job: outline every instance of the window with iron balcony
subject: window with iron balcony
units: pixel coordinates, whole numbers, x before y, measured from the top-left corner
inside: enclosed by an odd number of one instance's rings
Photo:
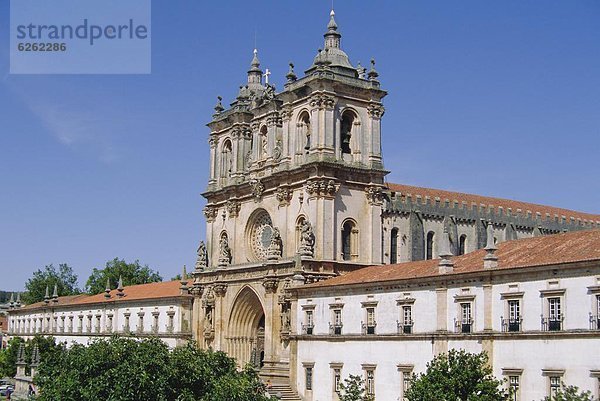
[[[398,334],[412,334],[413,330],[413,325],[414,323],[412,317],[412,305],[405,305],[402,308],[400,319],[402,320],[397,321]]]
[[[460,315],[458,319],[455,319],[455,328],[457,332],[466,334],[467,333],[472,333],[473,331],[472,307],[472,302],[461,302],[459,311]]]
[[[567,290],[558,288],[559,282],[557,281],[548,282],[549,289],[543,290],[540,291],[540,296],[543,300],[543,309],[541,317],[541,331],[559,331],[563,330],[563,322],[565,317],[563,311],[563,304],[566,291]]]
[[[405,293],[402,297],[396,300],[396,302],[399,307],[399,320],[397,320],[397,330],[398,334],[413,334],[413,323],[414,325],[412,309],[416,299],[412,297],[410,293]]]
[[[592,298],[592,311],[589,316],[590,330],[600,330],[600,285],[598,286],[587,287],[590,294],[591,292]]]
[[[342,318],[342,313],[341,309],[335,309],[332,311],[333,315],[333,322],[329,324],[330,334],[337,335],[341,335],[342,333],[342,325],[343,327]]]
[[[344,305],[341,301],[341,298],[335,298],[335,302],[328,305],[331,311],[331,320],[329,324],[329,331],[330,335],[342,335],[342,325],[343,327],[342,318],[342,309]]]
[[[503,315],[501,318],[501,326],[503,332],[520,332],[522,329],[522,323],[523,319],[521,313],[521,299],[508,299],[507,302],[506,311],[508,316],[506,319]]]
[[[365,307],[366,311],[366,322],[361,322],[362,330],[362,335],[371,335],[375,334],[376,325],[375,312],[375,308],[376,302],[369,302],[367,303],[363,303],[363,307]]]
[[[314,310],[317,305],[309,303],[301,306],[301,307],[304,312],[304,322],[300,324],[301,334],[308,335],[312,335],[314,332]]]

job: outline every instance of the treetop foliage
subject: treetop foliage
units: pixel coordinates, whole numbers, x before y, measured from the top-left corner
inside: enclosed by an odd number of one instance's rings
[[[593,397],[590,391],[580,391],[577,386],[566,386],[565,388],[563,384],[563,389],[558,391],[555,396],[551,397],[545,397],[543,401],[597,401]]]
[[[22,302],[26,304],[30,304],[42,301],[46,293],[48,287],[50,297],[56,284],[59,296],[74,295],[82,292],[77,285],[78,278],[71,267],[66,264],[60,264],[58,270],[51,264],[46,266],[43,270],[39,269],[33,273],[33,276],[29,279],[25,285],[26,290],[21,297]]]
[[[360,376],[356,375],[349,375],[349,377],[344,380],[344,382],[339,384],[339,388],[338,395],[340,401],[373,401],[373,395],[367,394],[365,386],[365,382]]]
[[[59,354],[55,354],[40,365],[39,374],[34,379],[41,390],[38,401],[95,401],[100,400],[123,401],[133,400],[141,401],[266,401],[265,388],[254,369],[247,368],[240,372],[236,368],[235,361],[222,352],[198,350],[193,342],[170,351],[164,342],[156,338],[137,340],[115,336],[108,340],[95,340],[89,346],[75,345]]]
[[[487,354],[483,353],[475,354],[460,350],[451,350],[447,353],[440,354],[427,364],[426,372],[419,375],[414,375],[410,387],[406,392],[405,397],[410,401],[507,401],[509,394],[502,389],[502,382],[494,378],[491,367],[489,366]]]
[[[102,293],[106,288],[108,279],[111,289],[116,289],[118,284],[119,278],[122,278],[124,286],[150,283],[155,282],[161,282],[162,278],[159,273],[152,270],[146,265],[142,266],[138,260],[132,263],[128,263],[119,258],[115,258],[107,262],[105,268],[101,269],[94,268],[86,283],[86,291],[92,295]]]

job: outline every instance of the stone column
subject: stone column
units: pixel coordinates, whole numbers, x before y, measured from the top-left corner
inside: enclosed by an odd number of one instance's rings
[[[216,149],[218,141],[216,136],[211,135],[209,139],[210,153],[209,172],[210,170],[209,179],[209,185],[216,182],[216,166],[217,164]]]
[[[484,330],[489,332],[493,330],[493,310],[492,289],[492,285],[488,283],[483,285],[484,299]]]
[[[265,363],[276,363],[279,359],[277,353],[280,342],[280,337],[279,333],[280,327],[280,320],[279,307],[276,294],[279,280],[274,276],[266,276],[262,283],[265,290],[265,357]]]
[[[225,335],[224,333],[226,325],[224,313],[225,313],[224,299],[223,299],[227,291],[227,284],[222,282],[216,282],[213,286],[213,291],[216,297],[214,315],[213,319],[215,331],[215,337],[213,347],[216,350],[226,351],[225,346]]]
[[[370,119],[368,134],[369,138],[367,149],[370,166],[382,164],[381,151],[381,118],[384,113],[384,107],[378,102],[371,102],[368,107],[368,112]]]

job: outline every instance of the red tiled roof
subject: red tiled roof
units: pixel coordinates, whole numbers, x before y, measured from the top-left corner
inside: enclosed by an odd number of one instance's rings
[[[503,207],[505,214],[510,207],[512,210],[512,215],[517,214],[517,210],[521,209],[521,214],[525,215],[527,211],[531,211],[534,218],[536,213],[540,213],[542,219],[546,219],[546,214],[549,214],[551,219],[554,219],[555,215],[559,217],[565,216],[567,220],[572,217],[576,219],[586,220],[596,222],[600,222],[600,215],[588,213],[579,212],[561,208],[505,199],[448,191],[400,184],[388,183],[387,186],[390,190],[398,193],[402,196],[411,195],[414,203],[416,197],[420,196],[424,199],[428,196],[432,201],[437,197],[443,202],[448,199],[451,202],[458,201],[460,206],[465,201],[469,209],[474,202],[478,207],[481,205],[499,207]]]
[[[124,287],[124,297],[117,297],[117,289],[110,292],[111,297],[107,299],[104,293],[94,295],[80,294],[82,295],[64,296],[58,297],[58,303],[54,303],[50,300],[50,306],[70,306],[92,304],[97,303],[126,301],[155,299],[176,297],[181,295],[180,290],[181,285],[179,281],[169,281],[163,282],[143,284]],[[47,307],[44,301],[28,305],[17,310],[23,310],[34,309],[40,307]]]
[[[585,230],[580,231],[502,242],[497,245],[498,269],[521,268],[589,261],[600,261],[600,230]],[[315,288],[366,283],[375,283],[438,276],[438,267],[439,259],[401,263],[399,264],[366,267],[331,279],[299,287],[302,288]],[[454,263],[453,274],[483,271],[483,259],[486,254],[485,250],[481,249],[464,255],[450,258]]]

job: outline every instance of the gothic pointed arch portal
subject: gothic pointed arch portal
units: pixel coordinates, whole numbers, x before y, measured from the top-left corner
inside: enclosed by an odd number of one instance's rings
[[[238,294],[233,305],[230,316],[228,327],[228,333],[226,338],[228,346],[228,354],[236,359],[239,366],[245,366],[248,362],[258,368],[262,367],[264,359],[264,348],[265,316],[262,304],[256,293],[249,287],[244,287]]]

